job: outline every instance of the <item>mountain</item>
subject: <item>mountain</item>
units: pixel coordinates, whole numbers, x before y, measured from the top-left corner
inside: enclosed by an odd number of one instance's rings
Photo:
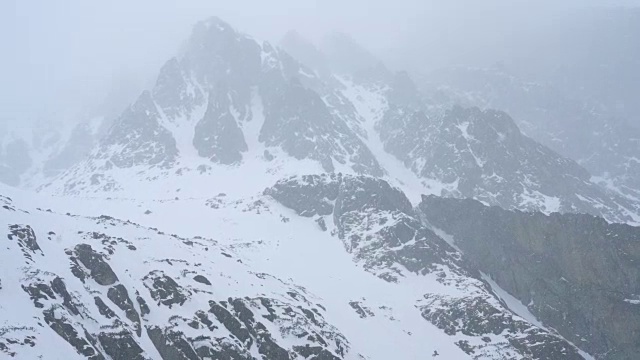
[[[374,65],[374,61],[365,59],[360,71],[351,71],[351,88],[344,93],[361,111],[362,117],[375,117],[372,133],[377,133],[382,150],[399,160],[419,178],[421,191],[443,196],[470,197],[505,208],[532,209],[548,212],[584,212],[603,216],[614,221],[637,221],[638,203],[634,186],[625,187],[625,191],[610,191],[609,186],[593,186],[593,177],[585,168],[524,135],[510,116],[501,111],[495,111],[485,103],[473,102],[462,96],[454,96],[446,89],[417,86],[409,76],[402,72],[395,74]],[[628,152],[626,157],[619,153],[604,155],[610,159],[615,156],[632,163],[635,146],[633,139],[612,146]],[[312,47],[302,40],[288,41],[282,41],[288,51],[302,53],[296,49]],[[367,54],[366,50],[353,49],[344,52],[357,59],[357,54]],[[342,48],[357,48],[357,43],[341,41]],[[506,105],[514,103],[506,101],[493,106],[499,109],[511,109]],[[364,77],[362,69],[379,70]],[[630,174],[634,173],[633,167],[619,165]],[[557,124],[564,123],[551,117],[545,121]],[[565,141],[567,143],[581,143],[578,138]],[[344,68],[338,67],[333,71],[345,74]],[[438,82],[438,74],[434,74],[431,81]],[[465,81],[473,81],[474,77],[469,76]],[[480,105],[484,111],[473,108]],[[566,130],[566,139],[572,133]],[[625,175],[629,179],[636,179],[631,175]],[[338,39],[350,39],[344,35]]]
[[[38,121],[33,124],[16,123],[0,131],[0,183],[26,188],[36,188],[64,172],[83,160],[88,156],[110,126],[115,113],[121,111],[120,105],[124,98],[128,98],[126,90],[119,96],[110,95],[99,109],[69,115],[61,114],[53,114],[49,119]]]
[[[11,359],[49,357],[53,348],[57,357],[76,359],[371,359],[440,357],[449,359],[482,358],[584,359],[578,350],[550,329],[542,328],[511,312],[459,253],[421,223],[403,192],[376,178],[326,175],[287,178],[251,198],[235,199],[222,195],[207,200],[145,201],[60,199],[27,195],[3,188],[1,221],[6,232],[0,277],[0,353]],[[185,210],[201,219],[171,222]],[[205,231],[213,238],[193,235]],[[125,215],[128,220],[104,213]],[[186,235],[168,234],[174,230]]]
[[[206,182],[225,188],[234,185],[238,177],[247,178],[255,192],[282,177],[304,173],[339,172],[383,177],[407,191],[417,202],[422,193],[459,197],[470,197],[507,208],[589,213],[602,216],[612,221],[638,222],[638,202],[620,195],[613,196],[589,180],[591,176],[585,169],[521,134],[511,118],[503,113],[492,111],[484,112],[444,104],[434,105],[420,93],[408,74],[390,72],[348,37],[335,35],[329,38],[328,69],[336,69],[334,74],[323,74],[296,61],[285,52],[266,43],[260,44],[215,17],[196,25],[183,54],[165,63],[153,89],[144,92],[116,121],[87,159],[45,186],[47,192],[78,194],[111,191],[137,194],[153,188],[155,193],[174,194],[187,188],[199,190],[191,184]],[[310,44],[289,37],[289,47],[295,53],[312,52]],[[350,56],[337,54],[352,54],[352,58],[363,58],[362,72],[343,62]],[[255,178],[254,173],[267,173],[264,178]]]
[[[563,157],[522,134],[513,121],[505,112],[455,106],[443,111],[413,111],[400,108],[389,110],[379,123],[381,136],[387,150],[399,158],[422,178],[436,180],[447,185],[445,191],[451,192],[454,197],[474,198],[491,205],[498,205],[508,209],[539,210],[547,212],[579,212],[605,216],[610,219],[631,220],[636,218],[637,204],[622,196],[614,196],[590,182],[591,175],[574,161]],[[601,206],[607,211],[595,210]]]
[[[382,175],[382,171],[376,159],[360,138],[344,121],[333,114],[331,109],[323,100],[345,103],[343,96],[326,88],[312,72],[302,66],[287,54],[267,43],[259,44],[250,38],[237,32],[221,20],[214,18],[197,24],[184,54],[167,62],[160,72],[155,88],[143,93],[134,104],[121,115],[86,162],[73,169],[57,181],[60,191],[71,193],[94,189],[121,189],[135,167],[144,167],[148,177],[164,176],[177,170],[179,174],[192,172],[207,173],[216,164],[231,166],[257,161],[259,166],[289,166],[285,160],[291,158],[304,161],[311,170],[322,171],[345,170],[363,174]]]
[[[1,301],[0,353],[11,358],[49,357],[54,350],[56,358],[76,359],[249,359],[262,355],[270,359],[308,358],[329,359],[356,358],[349,342],[338,330],[324,319],[325,308],[303,288],[265,273],[255,271],[236,255],[237,251],[214,240],[200,237],[188,239],[104,215],[95,217],[59,214],[30,207],[22,208],[9,197],[1,195],[3,228],[7,231],[6,250],[2,252]]]
[[[579,92],[580,87],[561,86],[549,81],[545,82],[528,81],[503,68],[480,68],[454,67],[432,72],[420,81],[421,87],[425,91],[439,94],[447,98],[449,102],[465,104],[482,108],[496,108],[504,110],[510,114],[524,133],[562,155],[574,160],[587,169],[593,176],[592,181],[601,183],[614,192],[637,200],[640,187],[640,162],[637,157],[640,150],[640,130],[629,123],[634,118],[625,118],[618,115],[615,107],[592,97],[587,98]]]
[[[67,169],[86,156],[91,150],[95,144],[97,127],[102,122],[100,117],[78,123],[75,127],[71,125],[65,125],[61,122],[52,121],[46,124],[38,124],[33,130],[29,127],[19,128],[11,128],[0,134],[0,182],[13,186],[34,187]]]
[[[594,359],[633,359],[627,340],[635,337],[633,324],[599,328],[588,321],[596,320],[620,299],[606,296],[571,276],[581,269],[567,264],[564,277],[580,289],[575,312],[557,313],[531,305],[525,291],[540,267],[591,261],[599,265],[592,275],[603,274],[600,286],[610,276],[636,276],[612,261],[612,252],[596,251],[617,236],[633,244],[635,227],[608,222],[640,223],[639,202],[593,183],[588,169],[524,135],[511,117],[502,111],[463,106],[421,90],[407,72],[392,72],[347,36],[332,35],[318,48],[293,33],[286,38],[287,51],[256,41],[216,17],[197,23],[182,52],[165,63],[153,85],[113,120],[102,121],[89,142],[82,131],[63,147],[64,160],[76,155],[83,160],[62,161],[66,170],[42,181],[36,194],[1,186],[2,224],[8,233],[0,269],[0,352],[16,358],[46,357],[48,349],[59,348],[63,358],[116,359],[425,359]],[[514,258],[513,271],[523,278],[504,282],[499,272],[477,258],[482,253],[459,245],[458,230],[444,225],[465,220],[479,230],[513,231],[504,237],[487,239],[479,246],[483,252],[521,235],[518,219],[510,218],[506,225],[470,211],[481,203],[500,206],[507,215],[516,210],[579,218],[603,236],[583,257],[576,249],[580,227],[564,219],[554,226],[542,222],[526,228],[531,239],[553,239],[552,254],[527,259],[526,240],[515,254],[497,248],[491,261]],[[431,210],[431,199],[475,203],[465,212]],[[635,304],[634,292],[621,283],[609,285]],[[557,305],[549,294],[535,295],[535,304]],[[587,324],[561,321],[567,319],[588,319]],[[594,307],[588,318],[582,302]],[[588,343],[595,329],[602,333]]]
[[[639,285],[640,273],[640,228],[621,224],[610,224],[600,218],[584,214],[558,214],[526,213],[485,206],[476,201],[429,197],[424,198],[419,207],[431,225],[452,236],[452,241],[483,273],[503,289],[526,305],[525,309],[597,358],[628,359],[635,357],[640,351],[640,289]]]

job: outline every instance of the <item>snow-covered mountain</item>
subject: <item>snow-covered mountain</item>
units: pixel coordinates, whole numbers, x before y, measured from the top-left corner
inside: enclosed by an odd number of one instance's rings
[[[554,307],[548,296],[529,296],[479,260],[461,241],[474,241],[471,233],[458,234],[422,197],[426,195],[448,198],[470,198],[511,210],[592,214],[613,222],[640,223],[640,202],[622,194],[612,194],[595,182],[585,168],[524,135],[507,113],[455,105],[420,92],[407,73],[390,71],[346,35],[333,34],[318,49],[291,32],[285,40],[286,51],[244,35],[216,17],[198,23],[182,52],[163,66],[153,87],[145,92],[113,121],[102,121],[72,130],[56,151],[51,169],[67,169],[41,182],[36,194],[0,186],[0,225],[7,230],[6,250],[0,253],[0,354],[18,358],[50,357],[50,349],[60,349],[58,358],[128,359],[592,359],[583,349],[601,358],[626,359],[633,348],[610,340],[619,328],[606,328],[594,347],[577,335],[590,339],[598,325],[556,321],[577,318],[571,311],[548,312],[525,301],[533,299]],[[613,267],[593,270],[618,274],[603,252],[557,252],[545,265],[569,260],[590,266],[593,256]],[[615,299],[602,297],[595,306],[605,309],[617,304]],[[535,225],[530,237],[548,237],[543,225]],[[583,215],[595,224],[608,224],[602,218]],[[638,339],[634,332],[624,339]]]
[[[0,355],[16,358],[113,359],[419,359],[428,357],[452,359],[489,358],[583,359],[580,351],[552,331],[513,313],[456,249],[423,225],[404,193],[375,178],[326,175],[287,178],[253,197],[237,199],[222,195],[209,199],[155,201],[38,198],[2,188],[1,226],[7,231],[0,275]],[[176,221],[187,210],[189,217]]]
[[[393,73],[369,58],[364,50],[346,50],[358,45],[343,36],[333,36],[326,67],[335,73],[326,74],[302,65],[282,50],[239,33],[221,20],[214,18],[197,24],[182,55],[167,62],[160,72],[155,87],[145,92],[119,118],[87,159],[46,186],[46,191],[68,194],[77,194],[110,191],[139,194],[152,189],[166,194],[189,189],[201,191],[194,183],[231,187],[242,177],[255,184],[254,192],[285,176],[306,173],[338,172],[383,177],[407,191],[417,202],[421,193],[459,197],[471,197],[506,208],[587,213],[604,216],[611,221],[638,222],[638,202],[623,196],[607,194],[600,186],[589,181],[591,176],[585,169],[521,134],[511,117],[501,112],[466,109],[446,104],[435,106],[422,96],[406,73]],[[349,72],[354,65],[335,55],[339,50],[363,58],[366,66],[355,74]],[[267,173],[265,177],[255,177],[256,173]]]
[[[620,117],[613,106],[582,95],[577,87],[560,87],[551,82],[539,82],[527,81],[501,68],[479,68],[455,67],[435,71],[422,77],[420,83],[424,91],[437,94],[452,103],[465,104],[482,108],[495,108],[503,110],[513,116],[518,126],[529,136],[562,155],[574,160],[589,171],[593,176],[591,181],[599,183],[614,193],[634,199],[640,198],[640,129],[629,124],[633,119]]]
[[[520,301],[543,323],[554,327],[596,358],[633,359],[639,353],[640,313],[640,266],[640,228],[621,224],[609,224],[600,218],[584,214],[557,214],[525,213],[484,206],[473,200],[447,199],[430,196],[423,199],[419,208],[432,225],[451,235],[456,246],[485,274]]]
[[[94,116],[80,116],[80,121],[61,120],[57,121],[51,120],[33,125],[26,124],[22,127],[18,125],[0,133],[0,183],[27,188],[35,188],[48,181],[85,159],[101,138],[109,124],[108,117],[101,115]]]
[[[143,171],[152,178],[193,173],[210,173],[214,165],[235,166],[257,163],[264,168],[291,167],[298,171],[298,164],[288,165],[290,159],[302,160],[317,171],[348,171],[382,176],[382,169],[369,149],[343,118],[355,115],[350,107],[338,117],[325,102],[349,105],[342,94],[326,86],[310,70],[303,67],[284,52],[266,43],[261,44],[231,28],[228,24],[214,18],[197,24],[184,54],[167,62],[160,72],[155,88],[143,93],[133,105],[122,114],[86,162],[68,172],[55,182],[54,189],[64,193],[126,188],[131,174]]]
[[[26,188],[34,189],[54,178],[86,158],[103,137],[114,120],[139,92],[139,88],[137,84],[140,80],[131,75],[127,76],[115,76],[104,99],[96,104],[86,104],[63,111],[57,110],[38,119],[18,119],[0,124],[0,183]]]

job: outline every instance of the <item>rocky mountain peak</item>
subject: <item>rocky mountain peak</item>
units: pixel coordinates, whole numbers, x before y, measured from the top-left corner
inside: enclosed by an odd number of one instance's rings
[[[640,313],[636,294],[640,291],[637,280],[640,276],[637,264],[640,259],[640,228],[621,224],[609,224],[601,218],[583,214],[558,214],[526,213],[485,206],[470,199],[446,199],[429,196],[424,197],[419,207],[430,223],[453,237],[452,241],[486,274],[495,280],[497,284],[522,301],[537,318],[556,329],[597,358],[612,358],[631,359],[638,351],[638,333]]]
[[[640,223],[638,199],[612,194],[594,182],[587,168],[530,138],[507,112],[428,98],[408,73],[391,71],[347,35],[334,35],[319,49],[292,32],[283,41],[286,49],[253,40],[215,17],[197,24],[183,52],[165,62],[153,87],[142,92],[110,125],[97,142],[98,126],[89,122],[71,133],[72,142],[59,154],[90,153],[34,195],[0,186],[0,226],[6,232],[0,264],[9,264],[0,273],[0,356],[39,358],[55,347],[68,359],[215,359],[340,360],[432,358],[455,359],[592,359],[584,350],[606,360],[636,359],[640,297],[638,233],[633,226],[610,222]],[[29,147],[3,140],[0,147],[0,177],[7,166],[25,166]],[[50,165],[65,164],[65,155]]]
[[[239,88],[254,85],[261,68],[260,56],[261,50],[260,46],[256,41],[245,35],[237,32],[229,25],[217,18],[213,18],[196,24],[189,40],[187,48],[183,56],[185,64],[192,72],[196,79],[201,85],[213,86],[223,78],[234,84]]]

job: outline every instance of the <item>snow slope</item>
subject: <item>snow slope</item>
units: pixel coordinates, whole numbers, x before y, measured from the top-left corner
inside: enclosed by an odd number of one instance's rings
[[[397,264],[392,267],[400,270],[401,280],[394,283],[373,275],[379,272],[353,259],[329,220],[329,231],[323,231],[317,222],[283,206],[270,195],[239,198],[221,196],[204,201],[197,199],[159,201],[56,198],[2,188],[2,222],[10,236],[5,240],[6,250],[1,253],[0,351],[18,358],[80,358],[79,349],[119,360],[124,343],[137,344],[125,347],[141,358],[160,358],[156,328],[167,337],[186,339],[189,347],[177,347],[186,354],[189,348],[199,353],[207,348],[219,351],[224,348],[259,359],[265,340],[257,329],[252,342],[239,340],[224,316],[216,319],[211,300],[234,313],[233,299],[240,299],[268,329],[270,338],[288,353],[289,358],[303,358],[298,347],[319,343],[293,336],[302,332],[320,334],[329,344],[322,347],[338,358],[401,359],[421,359],[436,352],[446,359],[470,358],[456,342],[482,343],[476,335],[451,335],[423,317],[426,298],[483,298],[509,315],[480,280],[458,278],[455,273],[462,270],[441,268],[453,280],[442,282],[436,273],[414,273]],[[499,340],[504,334],[490,336],[496,344],[476,353],[472,358],[489,358],[517,350]],[[110,284],[107,276],[82,259],[87,244],[118,278]],[[266,321],[269,312],[260,299],[302,310],[295,314],[286,311],[273,323]],[[133,310],[112,300],[109,291],[120,284],[127,290]],[[193,322],[203,310],[216,325],[214,331]],[[76,331],[64,330],[61,334],[76,334],[68,344],[54,329],[59,320]],[[96,296],[112,311],[111,317],[103,314],[95,301]],[[509,317],[531,329],[536,328],[511,313]],[[196,275],[203,276],[211,285],[194,280]],[[315,321],[305,317],[305,310],[313,311]],[[64,284],[65,292],[55,285],[56,278]]]
[[[424,99],[407,74],[394,74],[382,66],[361,74],[314,72],[279,49],[238,32],[220,19],[211,18],[196,25],[183,54],[168,61],[160,72],[155,86],[142,94],[117,120],[88,158],[41,187],[41,191],[55,194],[82,195],[111,193],[113,197],[135,198],[210,197],[218,194],[209,189],[220,187],[219,192],[258,191],[281,178],[297,174],[330,173],[365,174],[383,178],[402,188],[417,205],[422,194],[456,197],[471,197],[489,204],[511,209],[589,213],[605,217],[609,221],[635,223],[639,220],[637,199],[612,195],[591,180],[590,174],[576,163],[557,154],[522,134],[511,118],[503,112],[430,103]]]
[[[552,329],[503,301],[504,297],[443,234],[432,231],[415,208],[423,194],[454,197],[473,197],[486,203],[526,210],[591,212],[616,221],[633,221],[635,213],[626,201],[608,198],[580,166],[525,137],[505,113],[424,105],[409,78],[378,67],[371,77],[321,73],[302,65],[281,50],[243,35],[215,17],[197,24],[184,53],[164,64],[154,88],[144,92],[113,124],[87,158],[42,186],[37,194],[0,187],[0,227],[7,230],[6,251],[0,252],[0,354],[19,358],[166,359],[584,359],[586,355]],[[59,347],[55,356],[46,351]]]

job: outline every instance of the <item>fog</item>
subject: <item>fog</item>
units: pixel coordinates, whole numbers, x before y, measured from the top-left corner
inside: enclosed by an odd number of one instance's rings
[[[264,1],[203,1],[151,0],[95,2],[71,0],[61,2],[22,0],[8,0],[0,4],[0,32],[4,53],[0,61],[0,125],[22,126],[34,122],[71,119],[98,111],[106,97],[116,98],[115,103],[123,103],[152,82],[154,74],[164,61],[176,53],[194,23],[215,14],[238,29],[255,37],[277,43],[286,31],[294,29],[312,41],[317,41],[328,32],[337,31],[346,32],[392,67],[422,70],[453,63],[486,65],[500,60],[510,53],[514,39],[527,34],[552,34],[560,19],[570,18],[571,13],[591,8],[637,5],[636,1],[563,1],[561,5],[554,1],[424,1],[412,0],[378,1],[353,0],[348,2],[334,0],[312,1],[288,0]]]

